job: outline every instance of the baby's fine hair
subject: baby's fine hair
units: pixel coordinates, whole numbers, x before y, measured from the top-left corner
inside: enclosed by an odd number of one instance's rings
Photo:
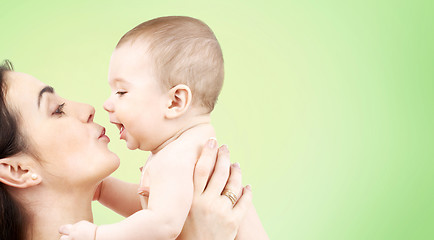
[[[156,76],[160,81],[163,88],[167,90],[179,84],[185,84],[191,89],[193,97],[192,103],[206,108],[210,112],[213,110],[223,84],[224,74],[224,64],[221,48],[213,32],[206,24],[199,20],[194,18],[181,16],[167,16],[153,19],[140,24],[128,32],[121,38],[116,47],[119,47],[126,43],[134,43],[137,41],[143,41],[147,47],[147,53],[153,63]]]

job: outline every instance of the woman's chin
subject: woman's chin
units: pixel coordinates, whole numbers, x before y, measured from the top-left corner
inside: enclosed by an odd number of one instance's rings
[[[112,170],[109,175],[113,173],[113,172],[119,168],[120,164],[120,159],[117,155],[113,153],[114,154],[114,158],[112,162],[113,163],[112,166]]]
[[[109,160],[110,158],[110,161],[105,161],[101,166],[99,170],[102,175],[104,175],[103,178],[107,177],[110,175],[119,168],[120,164],[120,160],[118,156],[116,154],[112,153],[112,155],[105,160]]]

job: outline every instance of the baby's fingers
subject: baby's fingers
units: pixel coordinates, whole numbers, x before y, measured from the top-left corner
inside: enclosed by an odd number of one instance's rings
[[[67,235],[69,235],[73,226],[71,225],[73,224],[68,224],[64,225],[63,224],[60,228],[59,226],[59,230],[58,230],[60,234]]]
[[[70,236],[66,235],[62,235],[60,238],[60,240],[72,240],[72,238]]]

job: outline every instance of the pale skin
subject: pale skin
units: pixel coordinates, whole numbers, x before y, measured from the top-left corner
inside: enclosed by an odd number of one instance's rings
[[[109,140],[104,134],[104,128],[92,121],[96,110],[89,105],[70,101],[57,95],[52,88],[27,74],[15,72],[6,72],[7,89],[6,100],[7,104],[19,117],[19,128],[28,145],[28,149],[18,154],[0,160],[0,181],[6,185],[8,191],[24,206],[29,217],[27,239],[38,240],[59,239],[58,227],[67,223],[83,220],[87,223],[93,221],[91,205],[92,199],[98,198],[101,202],[111,203],[110,198],[105,198],[105,192],[122,191],[127,194],[138,186],[112,178],[104,180],[107,184],[101,186],[101,181],[114,171],[119,165],[119,158],[107,148]],[[226,179],[221,178],[219,172],[226,171],[225,164],[229,164],[229,154],[218,149],[214,143],[212,148],[206,143],[195,169],[194,178],[195,190],[193,202],[199,203],[194,206],[194,214],[188,217],[187,222],[191,219],[199,219],[200,225],[195,224],[182,230],[189,239],[201,239],[196,237],[201,236],[211,239],[233,239],[243,216],[251,199],[250,189],[244,189],[242,197],[235,208],[230,207],[222,208],[223,215],[212,209],[207,209],[203,202],[213,201],[222,204],[226,203],[220,194],[213,194],[222,190],[214,188],[226,184]],[[111,205],[127,216],[135,212],[141,206],[137,198],[131,202],[131,207]],[[235,182],[234,189],[241,189],[241,175],[238,169],[233,168],[228,182]],[[204,188],[216,157],[217,161],[211,182],[217,182]],[[214,215],[217,220],[206,218],[204,212],[208,215]],[[214,232],[222,234],[217,238],[212,237]],[[115,186],[127,187],[123,189]]]
[[[194,192],[193,205],[179,239],[204,239],[213,240],[234,239],[238,231],[240,224],[244,217],[251,201],[251,190],[250,186],[243,188],[241,182],[241,171],[237,164],[230,164],[229,153],[226,146],[217,148],[215,139],[210,139],[204,146],[200,157],[195,167],[193,178],[194,180]],[[122,215],[127,216],[136,211],[134,208],[126,208],[120,205],[116,206],[106,203],[115,203],[108,197],[113,197],[113,194],[104,194],[104,191],[114,191],[118,194],[129,195],[133,197],[136,184],[126,183],[114,178],[109,178],[103,181],[109,181],[109,186],[116,187],[112,189],[107,189],[107,186],[101,188],[101,194],[99,201],[104,202],[106,206],[118,211]],[[93,226],[85,221],[72,225],[64,225],[58,230],[65,235],[60,239],[70,239],[74,237],[83,237],[78,235],[71,236],[72,233],[77,234],[76,228],[87,228]],[[226,187],[242,190],[242,195],[234,207],[225,196],[220,196],[221,190]],[[129,202],[136,207],[141,207],[136,197],[134,202]],[[106,195],[108,198],[103,200],[101,195]],[[212,174],[211,179],[207,178]],[[128,188],[119,188],[121,186]]]
[[[31,217],[29,225],[28,239],[41,240],[57,239],[61,236],[56,232],[59,226],[68,222],[83,220],[92,221],[91,200],[99,183],[119,166],[119,158],[107,148],[108,138],[102,136],[103,128],[93,122],[94,108],[89,105],[78,103],[64,99],[53,92],[43,83],[31,76],[23,73],[9,72],[5,75],[8,88],[6,97],[8,105],[20,115],[20,127],[29,144],[29,151],[0,160],[0,181],[7,185],[11,194],[22,203]]]
[[[123,201],[133,202],[137,197],[137,190],[141,193],[141,209],[121,222],[96,228],[93,224],[82,222],[75,224],[69,232],[70,239],[108,240],[113,239],[176,239],[180,235],[193,202],[194,190],[192,178],[195,164],[206,139],[216,136],[210,121],[209,111],[193,102],[191,90],[185,85],[177,85],[168,90],[162,89],[153,73],[151,61],[139,53],[146,47],[138,44],[127,44],[116,49],[113,53],[110,64],[109,73],[109,83],[112,93],[104,105],[110,116],[110,121],[120,129],[120,137],[126,141],[128,148],[134,149],[138,148],[145,151],[151,151],[151,155],[143,169],[140,188],[123,195],[125,199],[113,198],[109,196],[118,192],[119,184],[102,193],[101,199],[112,199],[113,203],[105,200],[107,205],[122,206]],[[249,214],[243,224],[243,228],[239,230],[238,239],[268,239],[252,203],[249,207]],[[228,189],[238,196],[242,196],[242,189]],[[169,156],[177,156],[176,161]],[[108,182],[106,186],[114,183]],[[229,199],[225,199],[232,205]]]

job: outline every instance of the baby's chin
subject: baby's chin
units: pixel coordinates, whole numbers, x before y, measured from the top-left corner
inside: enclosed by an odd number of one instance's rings
[[[127,147],[130,150],[134,150],[138,149],[144,151],[151,151],[155,150],[158,145],[156,145],[148,141],[138,141],[137,138],[135,138],[132,136],[128,134],[126,140],[125,139]]]
[[[154,149],[150,148],[147,144],[141,144],[135,141],[126,141],[127,148],[130,150],[134,150],[138,149],[144,151],[151,151]]]
[[[139,144],[136,141],[132,140],[126,140],[126,144],[128,149],[131,150],[135,150],[139,148]]]

